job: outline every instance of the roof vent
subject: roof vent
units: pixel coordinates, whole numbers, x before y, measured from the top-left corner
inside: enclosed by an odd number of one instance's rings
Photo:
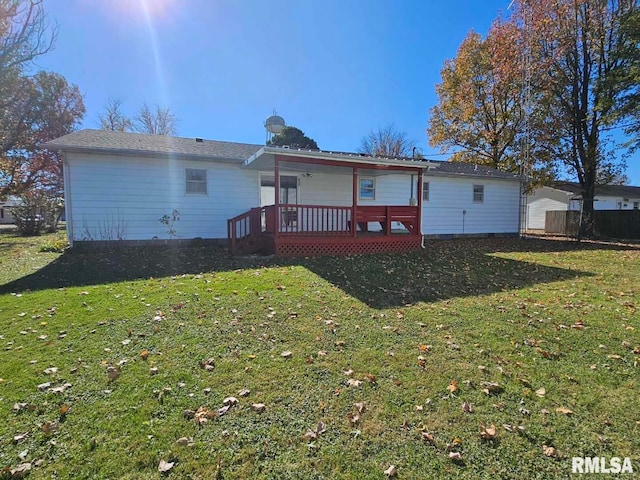
[[[195,140],[196,142],[201,143],[203,142],[203,138],[196,137]]]

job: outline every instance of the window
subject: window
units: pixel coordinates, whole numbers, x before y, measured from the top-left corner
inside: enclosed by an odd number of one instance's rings
[[[422,195],[422,200],[425,201],[429,201],[429,192],[430,186],[429,182],[423,182]]]
[[[484,185],[473,185],[473,202],[476,203],[483,203],[484,199]]]
[[[365,200],[375,200],[375,180],[372,178],[360,178],[359,183],[359,198]]]
[[[193,169],[187,168],[185,173],[186,177],[186,194],[207,194],[207,169]]]
[[[633,204],[633,208],[636,210],[640,209],[640,202],[638,201],[634,201]]]

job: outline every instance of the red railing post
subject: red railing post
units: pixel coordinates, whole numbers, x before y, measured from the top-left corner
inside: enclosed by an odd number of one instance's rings
[[[352,198],[351,221],[351,235],[356,238],[357,235],[357,220],[356,216],[357,206],[357,191],[358,179],[357,168],[353,166],[352,173],[352,177],[353,182],[352,189]]]
[[[385,215],[385,235],[388,236],[391,234],[391,208],[390,206],[386,206]]]
[[[415,223],[416,227],[415,235],[421,235],[422,208],[423,200],[423,171],[424,170],[420,169],[418,175],[418,180],[417,193],[418,197],[417,208],[417,218]]]

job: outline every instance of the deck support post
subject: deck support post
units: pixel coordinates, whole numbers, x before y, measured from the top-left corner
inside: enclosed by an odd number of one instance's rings
[[[351,225],[351,233],[354,238],[357,236],[357,221],[356,214],[357,204],[358,178],[357,167],[352,167],[352,178],[353,182],[352,191],[352,202]]]
[[[416,230],[415,235],[421,235],[422,206],[423,200],[423,171],[421,168],[418,173],[418,183],[416,192],[417,196],[417,205],[418,211],[417,215]]]
[[[274,237],[276,238],[279,236],[281,219],[281,214],[279,205],[280,201],[280,185],[279,162],[279,156],[275,154],[274,163],[275,189],[274,196],[275,218],[275,228]]]

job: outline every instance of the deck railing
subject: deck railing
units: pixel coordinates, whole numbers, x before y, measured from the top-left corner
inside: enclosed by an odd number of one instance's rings
[[[311,237],[315,236],[330,237],[356,237],[359,232],[368,232],[370,223],[379,224],[382,235],[392,235],[392,223],[401,224],[410,235],[419,235],[418,207],[414,206],[343,206],[311,205],[283,204],[255,208],[228,220],[228,231],[229,249],[231,253],[251,253],[262,249],[265,237]],[[351,221],[355,215],[355,222]]]

